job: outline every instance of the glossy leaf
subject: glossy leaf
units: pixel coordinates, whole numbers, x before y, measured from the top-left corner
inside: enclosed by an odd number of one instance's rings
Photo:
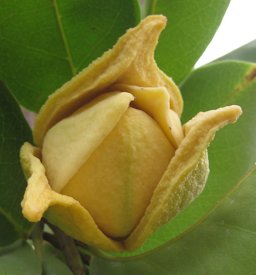
[[[40,263],[34,252],[30,246],[28,244],[24,243],[24,244],[19,246],[15,246],[11,248],[4,253],[0,250],[0,274],[5,275],[25,275],[23,274],[30,275],[41,275],[42,271]]]
[[[220,58],[218,59],[221,60],[228,60],[226,59],[233,60],[241,60],[251,62],[256,62],[256,40],[255,40],[227,54]]]
[[[133,26],[137,23],[139,15],[139,8],[136,0],[126,0],[122,1],[116,0],[103,1],[105,0],[94,1],[90,0],[64,1],[56,0],[52,1],[46,0],[27,0],[23,1],[1,0],[0,19],[0,79],[4,80],[9,86],[21,104],[34,111],[38,110],[49,94],[53,92],[105,51],[113,46],[116,41],[129,27]]]
[[[230,61],[231,62],[222,62],[210,65],[197,70],[189,77],[182,87],[184,102],[184,110],[183,121],[186,121],[200,111],[204,111],[228,105],[236,104],[242,107],[243,113],[240,119],[235,125],[231,125],[220,131],[211,145],[209,149],[210,173],[206,188],[202,196],[198,199],[190,210],[183,217],[186,221],[194,219],[194,214],[198,218],[203,215],[219,201],[223,196],[227,192],[253,167],[256,160],[256,118],[255,114],[256,98],[256,80],[255,76],[256,69],[256,65],[250,63]]]
[[[26,233],[30,227],[29,223],[22,217],[20,204],[23,196],[26,185],[25,179],[19,163],[19,150],[21,145],[27,140],[31,140],[31,132],[15,100],[4,85],[0,83],[0,131],[0,233],[0,245],[5,245],[13,241],[20,236],[26,234]]]
[[[167,240],[178,235],[204,216],[229,192],[254,165],[256,158],[256,118],[255,114],[256,98],[256,83],[255,74],[256,66],[250,63],[236,62],[224,62],[210,65],[194,71],[181,88],[183,93],[184,105],[183,122],[188,120],[201,111],[205,111],[228,105],[236,104],[242,107],[243,113],[238,122],[219,131],[209,148],[210,173],[205,190],[201,196],[170,223],[161,229],[155,237],[156,240]]]
[[[255,218],[256,204],[255,200],[256,192],[256,170],[255,166],[242,180],[237,188],[223,200],[217,208],[212,212],[208,218],[197,225],[185,234],[172,242],[166,247],[142,258],[132,261],[108,261],[98,258],[93,258],[90,275],[97,275],[102,274],[103,269],[105,275],[116,275],[120,274],[124,275],[133,274],[161,275],[178,274],[187,275],[196,274],[223,275],[230,274],[235,275],[250,274],[254,274],[256,269],[256,264],[255,260],[256,254],[256,222]]]
[[[253,167],[256,160],[256,118],[255,114],[256,98],[256,83],[255,74],[256,66],[250,63],[236,62],[230,61],[213,64],[194,71],[181,88],[183,93],[184,105],[183,122],[188,120],[201,111],[205,111],[228,105],[236,104],[242,107],[243,113],[238,122],[219,131],[209,148],[210,174],[203,194],[171,222],[159,230],[158,234],[150,241],[151,243],[168,241],[168,239],[174,238],[195,223],[209,212],[240,180]]]
[[[199,0],[174,0],[170,1],[162,0],[150,1],[152,4],[150,12],[156,14],[165,14],[168,18],[168,24],[166,29],[161,36],[156,55],[157,62],[160,68],[174,79],[176,83],[180,83],[190,72],[196,62],[202,54],[208,45],[216,31],[228,6],[230,0],[215,0],[211,1]]]

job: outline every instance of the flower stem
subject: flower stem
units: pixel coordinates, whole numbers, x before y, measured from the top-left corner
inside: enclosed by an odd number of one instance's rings
[[[32,232],[31,236],[35,250],[35,252],[37,256],[41,262],[42,264],[43,258],[43,239],[42,235],[43,227],[43,223],[39,222],[40,223],[36,223]]]
[[[43,234],[43,239],[49,243],[54,247],[57,249],[60,249],[60,246],[58,241],[55,236],[55,235],[45,232]]]
[[[78,250],[73,239],[68,236],[58,228],[56,227],[51,224],[49,224],[50,227],[53,231],[65,256],[66,260],[67,263],[69,267],[74,274],[75,275],[84,275],[88,274],[85,268]]]

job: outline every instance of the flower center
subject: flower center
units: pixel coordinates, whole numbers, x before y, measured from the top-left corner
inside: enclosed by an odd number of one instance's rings
[[[122,238],[127,236],[135,227],[143,215],[149,203],[154,190],[174,154],[174,149],[161,129],[155,121],[148,115],[142,111],[129,107],[115,127],[66,185],[60,192],[72,197],[79,201],[90,213],[101,230],[107,235],[113,238]]]

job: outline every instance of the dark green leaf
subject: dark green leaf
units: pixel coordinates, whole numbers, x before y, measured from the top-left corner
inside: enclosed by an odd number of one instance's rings
[[[228,126],[218,132],[214,140],[209,147],[210,173],[205,190],[201,196],[179,215],[168,224],[160,229],[149,244],[161,242],[163,243],[177,236],[186,230],[209,212],[244,176],[254,165],[256,158],[256,118],[255,114],[256,98],[256,82],[255,75],[256,67],[254,64],[230,61],[232,62],[223,62],[203,67],[193,72],[182,87],[184,102],[183,122],[187,121],[201,111],[205,111],[229,105],[236,104],[241,106],[243,110],[243,114],[236,124]]]
[[[171,223],[166,227],[172,236],[176,236],[181,232],[197,221],[218,203],[226,193],[230,191],[247,173],[253,167],[256,160],[256,118],[255,114],[256,98],[256,82],[255,75],[256,67],[254,64],[230,61],[213,64],[199,69],[193,72],[182,87],[184,102],[184,109],[183,120],[184,122],[191,118],[200,111],[204,111],[234,104],[240,105],[243,109],[243,113],[236,124],[227,127],[219,131],[209,149],[210,173],[206,187],[203,193],[196,201]]]
[[[156,60],[161,69],[169,75],[178,83],[179,83],[186,77],[193,67],[196,62],[202,54],[211,40],[216,31],[229,4],[230,0],[215,0],[211,1],[199,0],[174,0],[170,1],[162,0],[152,1],[152,8],[151,12],[157,14],[165,14],[168,18],[168,24],[166,29],[162,35],[156,53]]]
[[[96,1],[90,0],[79,0],[75,1],[61,0],[26,0],[22,1],[6,0],[1,1],[0,18],[0,78],[6,82],[13,92],[21,104],[32,110],[38,110],[49,94],[53,92],[73,76],[114,44],[120,35],[124,33],[126,29],[136,24],[139,16],[139,8],[136,0],[108,0],[110,1],[100,0]]]
[[[26,233],[30,226],[21,215],[21,208],[20,204],[25,190],[26,184],[19,162],[19,150],[22,144],[26,141],[31,141],[31,132],[16,102],[7,89],[1,82],[0,84],[0,132],[0,230],[0,244],[5,245],[16,239],[20,235],[26,234]]]
[[[0,274],[3,275],[41,275],[42,271],[40,263],[34,252],[31,247],[27,244],[26,243],[22,245],[17,247],[16,246],[11,249],[6,253],[4,254],[0,253]]]
[[[1,227],[0,236],[0,247],[8,245],[11,243],[12,243],[19,238],[19,234],[18,233],[15,229],[13,225],[5,216],[0,214],[0,229]]]
[[[252,62],[256,62],[256,40],[253,41],[225,55],[218,60],[225,60],[229,59],[236,60],[240,60]]]
[[[255,217],[256,205],[255,199],[256,195],[256,173],[254,169],[248,173],[237,188],[223,200],[220,204],[210,215],[205,221],[203,221],[181,237],[173,241],[166,247],[161,250],[157,250],[152,254],[137,260],[120,262],[116,261],[108,261],[98,258],[93,258],[90,275],[100,275],[104,269],[104,275],[130,275],[128,274],[167,275],[173,274],[182,275],[202,275],[206,274],[211,275],[225,275],[230,274],[234,275],[255,274],[256,266],[255,258],[256,256],[256,221]]]

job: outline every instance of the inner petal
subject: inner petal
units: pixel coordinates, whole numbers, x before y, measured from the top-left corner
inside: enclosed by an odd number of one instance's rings
[[[53,189],[58,192],[62,189],[84,163],[103,141],[113,129],[121,118],[128,108],[130,103],[134,99],[131,94],[123,92],[112,92],[98,97],[88,104],[79,109],[71,116],[62,120],[51,128],[47,133],[44,140],[42,149],[43,163],[47,173],[47,177]]]
[[[126,237],[138,223],[145,211],[148,205],[154,190],[174,154],[174,148],[156,122],[148,115],[142,111],[129,107],[116,126],[112,131],[62,190],[61,193],[71,196],[78,200],[90,213],[102,231],[109,236],[115,238],[119,238]]]

